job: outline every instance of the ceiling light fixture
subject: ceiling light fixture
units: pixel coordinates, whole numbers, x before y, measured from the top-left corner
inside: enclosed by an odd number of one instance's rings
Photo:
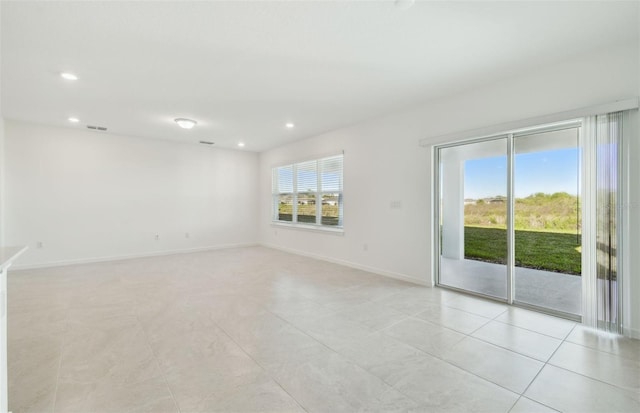
[[[244,147],[245,145],[245,143],[241,142],[239,142],[238,145],[240,147]]]
[[[179,126],[185,129],[190,129],[194,127],[197,123],[195,120],[192,120],[184,118],[176,118],[175,121]]]
[[[74,117],[70,117],[69,116],[68,121],[74,123],[78,123],[79,121],[79,119]]]
[[[79,79],[78,78],[77,75],[74,74],[69,72],[63,72],[59,75],[66,80],[74,81]]]
[[[292,123],[286,123],[286,128],[291,129],[295,127],[296,126]]]

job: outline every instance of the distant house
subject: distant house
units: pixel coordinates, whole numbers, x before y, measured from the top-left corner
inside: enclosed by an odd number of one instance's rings
[[[322,200],[322,205],[327,205],[334,206],[338,205],[338,201],[339,203],[338,197],[329,196],[325,196]]]
[[[492,204],[498,203],[502,203],[506,202],[506,197],[501,196],[497,196],[492,198],[487,198],[486,197],[485,202]]]
[[[464,205],[474,205],[478,202],[474,199],[467,198],[469,199],[464,199]]]
[[[315,198],[305,197],[299,197],[298,200],[298,204],[301,205],[315,205],[316,203],[316,202]]]

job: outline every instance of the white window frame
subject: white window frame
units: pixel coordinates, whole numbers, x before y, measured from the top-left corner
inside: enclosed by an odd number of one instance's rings
[[[343,199],[344,159],[343,153],[324,157],[280,165],[276,166],[272,168],[272,225],[303,229],[307,229],[343,233],[344,231],[344,225],[343,220],[344,216]],[[339,190],[324,190],[323,185],[321,167],[323,161],[328,159],[341,157],[340,186]],[[298,191],[298,165],[309,163],[314,161],[316,165],[317,183],[315,191]],[[306,194],[313,194],[316,200],[315,223],[298,222],[298,195],[303,193]],[[322,199],[324,195],[338,193],[338,225],[332,225],[322,224]],[[279,197],[284,194],[290,194],[292,198],[292,221],[284,221],[279,219]],[[292,174],[292,192],[280,192],[278,188],[278,171],[282,168],[286,168],[291,166]]]

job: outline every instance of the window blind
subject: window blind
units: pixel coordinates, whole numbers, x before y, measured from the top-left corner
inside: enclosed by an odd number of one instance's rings
[[[341,228],[343,224],[343,154],[329,157],[286,165],[273,168],[272,183],[273,204],[272,217],[274,222],[334,227]]]

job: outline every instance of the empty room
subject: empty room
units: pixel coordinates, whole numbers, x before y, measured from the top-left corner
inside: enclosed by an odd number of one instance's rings
[[[108,412],[489,412],[639,412],[640,404],[640,1],[176,1],[2,1],[0,12],[0,412]]]

